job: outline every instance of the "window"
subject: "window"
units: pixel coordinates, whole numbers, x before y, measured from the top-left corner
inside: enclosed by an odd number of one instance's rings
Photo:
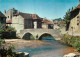
[[[77,16],[77,25],[79,25],[79,16]]]
[[[9,19],[9,16],[8,17]]]

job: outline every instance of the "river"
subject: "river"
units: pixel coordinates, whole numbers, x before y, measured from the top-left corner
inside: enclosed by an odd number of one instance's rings
[[[16,50],[19,52],[26,52],[30,53],[29,56],[32,57],[63,57],[66,47],[66,46],[58,42],[52,37],[45,37],[47,38],[43,38],[42,41],[43,43],[44,41],[44,44],[40,44],[40,43],[36,41],[37,45],[38,44],[40,45],[36,47],[35,48],[31,46],[32,47],[28,47]],[[32,42],[34,43],[33,40]]]

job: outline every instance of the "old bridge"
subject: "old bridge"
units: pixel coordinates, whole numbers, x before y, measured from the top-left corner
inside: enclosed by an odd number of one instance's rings
[[[22,38],[27,38],[30,36],[27,37],[27,34],[31,35],[35,38],[34,39],[38,40],[36,39],[41,39],[41,37],[45,34],[46,34],[50,35],[56,39],[56,40],[61,39],[61,35],[59,30],[47,29],[23,29],[25,30],[21,30],[19,35],[21,39]]]

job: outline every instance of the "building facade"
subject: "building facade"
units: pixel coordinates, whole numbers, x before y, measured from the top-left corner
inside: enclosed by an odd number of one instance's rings
[[[71,19],[69,27],[69,31],[78,32],[80,32],[80,3],[75,9],[71,11],[71,17],[70,15]]]
[[[16,29],[17,33],[20,33],[20,30],[29,29],[41,29],[45,27],[45,29],[53,29],[53,25],[49,20],[45,21],[42,20],[44,19],[40,17],[36,14],[24,13],[20,12],[17,10],[13,8],[13,9],[8,10],[7,13],[5,10],[4,13],[7,18],[6,23],[7,26],[14,27]]]
[[[12,21],[12,27],[14,27],[17,31],[18,34],[20,31],[20,30],[29,29],[33,29],[42,28],[42,18],[41,18],[37,15],[36,14],[32,14],[19,12],[13,16]]]
[[[50,21],[46,19],[44,19],[42,24],[42,28],[45,29],[53,29],[54,27],[53,23]]]
[[[14,14],[19,13],[17,12],[19,11],[14,8],[10,9],[8,11],[4,10],[4,14],[6,17],[6,26],[10,26],[11,28],[12,22],[12,18]]]

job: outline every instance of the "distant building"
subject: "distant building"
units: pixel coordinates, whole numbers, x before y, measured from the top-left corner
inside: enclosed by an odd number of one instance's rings
[[[42,28],[45,29],[53,29],[53,23],[50,21],[46,19],[44,19],[42,24]]]
[[[60,29],[65,22],[61,20],[57,20],[57,19],[53,21],[54,27],[54,29]]]
[[[6,25],[6,17],[0,10],[0,25],[1,23],[4,28]]]
[[[70,16],[71,18],[70,21],[71,19],[69,27],[69,31],[78,32],[80,32],[80,3],[75,9],[71,11],[71,16]]]

